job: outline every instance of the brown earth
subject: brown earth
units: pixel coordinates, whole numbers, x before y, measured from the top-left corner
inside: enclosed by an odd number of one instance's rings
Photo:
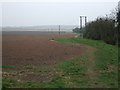
[[[2,64],[5,65],[11,65],[24,66],[28,65],[44,67],[49,67],[50,70],[43,70],[42,73],[33,73],[39,71],[38,69],[28,68],[3,68],[3,77],[5,77],[15,79],[19,81],[27,81],[40,82],[44,82],[57,74],[57,69],[53,66],[58,63],[66,60],[70,60],[74,58],[78,58],[83,53],[87,50],[86,46],[82,45],[72,44],[67,44],[61,43],[50,39],[63,38],[70,38],[76,36],[76,34],[72,34],[70,33],[68,34],[60,34],[62,35],[56,34],[3,34],[2,39]]]
[[[25,35],[26,34],[15,35],[9,34],[11,35],[3,35],[2,48],[2,64],[5,65],[28,65],[43,66],[52,65],[62,61],[68,60],[72,60],[71,59],[79,56],[85,51],[85,47],[82,45],[65,44],[50,40],[50,39],[55,38],[53,39],[60,38],[68,38],[73,37],[76,35],[74,34],[64,34],[60,35],[56,34],[35,34],[37,35],[33,34]]]

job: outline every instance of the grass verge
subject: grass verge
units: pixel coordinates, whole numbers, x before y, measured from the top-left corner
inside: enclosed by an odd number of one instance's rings
[[[101,41],[92,40],[88,39],[84,39],[79,37],[75,38],[71,38],[67,39],[61,38],[56,40],[63,43],[71,44],[69,43],[79,44],[83,44],[93,47],[97,49],[95,53],[94,54],[94,58],[96,59],[95,64],[95,66],[93,68],[94,72],[97,72],[96,77],[95,75],[96,79],[97,84],[99,83],[98,87],[102,87],[105,88],[110,87],[108,88],[112,87],[113,88],[118,87],[118,68],[117,70],[118,66],[118,49],[120,49],[120,48],[119,48],[116,46],[110,45],[105,43]]]

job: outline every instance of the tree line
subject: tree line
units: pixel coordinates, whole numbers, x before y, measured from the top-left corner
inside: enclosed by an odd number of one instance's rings
[[[102,17],[104,18],[99,18],[96,20],[89,23],[85,26],[85,28],[84,32],[83,37],[86,38],[97,40],[101,40],[109,44],[116,44],[117,40],[117,27],[115,27],[115,25],[114,20],[108,18]]]

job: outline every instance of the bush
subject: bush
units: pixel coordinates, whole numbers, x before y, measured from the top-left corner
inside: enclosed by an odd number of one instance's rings
[[[115,27],[115,23],[113,19],[102,17],[104,18],[98,18],[94,21],[91,22],[86,25],[83,36],[84,38],[88,38],[96,40],[102,40],[107,43],[110,44],[116,44],[117,40],[117,28]]]
[[[80,29],[76,27],[77,28],[73,29],[73,32],[76,33],[80,33]]]

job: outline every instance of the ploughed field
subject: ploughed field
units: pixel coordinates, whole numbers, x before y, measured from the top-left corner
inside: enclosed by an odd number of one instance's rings
[[[86,47],[82,45],[72,44],[66,44],[55,41],[55,39],[60,38],[70,38],[76,36],[76,34],[70,33],[63,33],[59,35],[59,34],[51,34],[31,33],[15,32],[11,31],[13,32],[3,32],[2,41],[2,58],[3,74],[3,79],[6,78],[15,80],[20,81],[25,81],[40,82],[44,82],[55,76],[57,71],[54,66],[58,63],[63,61],[67,61],[72,59],[77,58],[86,50]]]
[[[77,34],[70,34],[72,33],[64,34],[36,34],[24,34],[20,33],[22,34],[3,34],[3,42],[2,40],[3,48],[2,46],[3,52],[3,59],[2,64],[5,65],[27,65],[44,66],[48,66],[53,65],[59,62],[72,59],[73,58],[80,56],[80,55],[83,51],[84,53],[85,47],[81,45],[74,45],[61,43],[54,41],[54,39],[61,38],[68,38],[73,37]]]

